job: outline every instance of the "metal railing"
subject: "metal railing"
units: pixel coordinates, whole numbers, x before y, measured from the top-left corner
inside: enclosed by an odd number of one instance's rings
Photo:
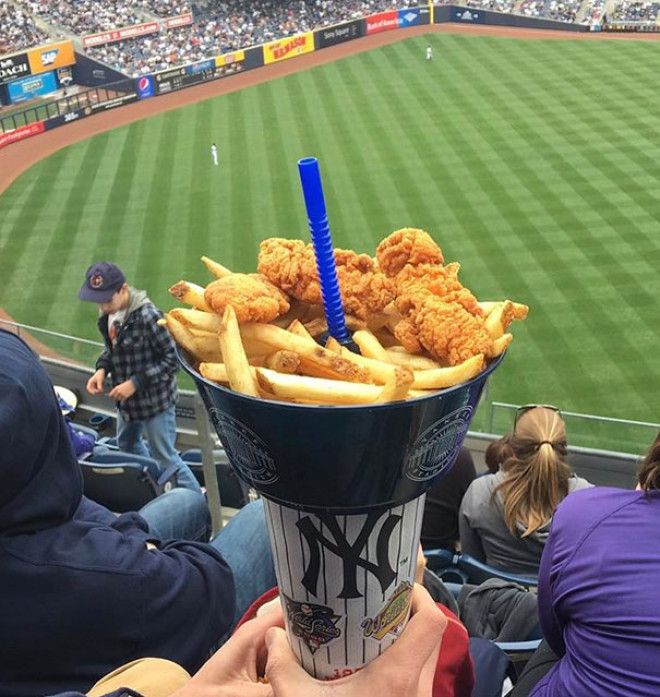
[[[134,80],[127,79],[100,87],[89,88],[61,98],[34,105],[20,111],[15,111],[4,116],[0,113],[0,132],[8,132],[13,131],[20,127],[59,116],[64,116],[80,111],[89,110],[93,112],[101,108],[104,104],[134,94]]]
[[[568,439],[572,446],[625,453],[638,454],[643,453],[660,430],[660,423],[593,415],[561,410],[566,424]],[[6,329],[24,337],[37,352],[64,361],[68,361],[79,367],[84,366],[91,369],[103,348],[102,343],[8,320],[0,320],[0,328]],[[487,384],[469,431],[478,434],[502,435],[512,430],[515,414],[519,405],[491,400]],[[178,380],[180,389],[195,390],[192,381],[187,375],[180,374]]]

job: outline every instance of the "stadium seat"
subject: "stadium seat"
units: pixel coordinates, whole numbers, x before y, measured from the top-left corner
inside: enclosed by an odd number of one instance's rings
[[[213,453],[222,506],[233,508],[241,508],[249,502],[249,488],[235,473],[231,466],[224,450],[214,450]],[[181,453],[181,457],[194,474],[201,486],[205,486],[203,471],[201,449],[191,449]]]
[[[428,566],[436,575],[446,582],[462,584],[469,583],[478,585],[491,578],[498,578],[530,588],[538,585],[538,578],[513,574],[487,565],[466,554],[459,554],[443,549],[435,549],[431,550],[424,550]]]
[[[116,453],[95,454],[86,459],[79,460],[83,476],[84,495],[116,513],[139,510],[144,505],[158,496],[176,486],[176,468],[172,466],[159,475],[157,463],[151,459],[149,464],[144,462],[150,459],[119,452]]]
[[[71,426],[73,430],[79,433],[93,437],[96,442],[99,434],[93,429],[87,426],[82,425],[71,421]]]

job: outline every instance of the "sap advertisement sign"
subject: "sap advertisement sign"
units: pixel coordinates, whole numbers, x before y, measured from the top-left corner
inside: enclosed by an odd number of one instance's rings
[[[50,94],[58,89],[57,79],[54,70],[36,75],[26,77],[12,82],[7,85],[8,93],[11,103],[17,103],[31,99],[35,97]]]
[[[138,95],[140,99],[144,99],[149,98],[154,96],[155,92],[153,76],[149,75],[140,77],[136,80],[136,84]]]

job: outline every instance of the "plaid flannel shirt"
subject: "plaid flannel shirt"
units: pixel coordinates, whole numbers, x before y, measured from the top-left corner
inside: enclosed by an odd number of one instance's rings
[[[162,316],[159,310],[149,301],[129,313],[118,333],[114,346],[109,338],[107,314],[101,316],[98,323],[99,329],[105,340],[106,348],[96,364],[96,369],[103,368],[110,375],[113,387],[127,380],[132,380],[136,388],[135,394],[124,402],[118,403],[118,407],[126,420],[146,420],[164,411],[175,404],[177,395],[176,376],[178,368],[174,344],[166,328],[158,325],[157,320]]]

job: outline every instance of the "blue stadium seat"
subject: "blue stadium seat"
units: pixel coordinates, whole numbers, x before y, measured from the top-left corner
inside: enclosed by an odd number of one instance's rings
[[[516,575],[487,565],[466,554],[459,554],[443,549],[423,550],[427,560],[428,567],[445,582],[481,584],[490,578],[498,578],[530,588],[538,586],[538,577]]]
[[[112,453],[112,457],[95,456],[79,461],[83,476],[84,495],[116,513],[138,510],[147,503],[166,491],[176,486],[176,467],[169,468],[159,476],[154,477],[150,466],[138,460],[148,460],[148,458],[140,458],[124,453]]]
[[[98,433],[93,429],[87,426],[82,425],[71,421],[71,426],[74,431],[93,437],[96,442],[98,439]]]

